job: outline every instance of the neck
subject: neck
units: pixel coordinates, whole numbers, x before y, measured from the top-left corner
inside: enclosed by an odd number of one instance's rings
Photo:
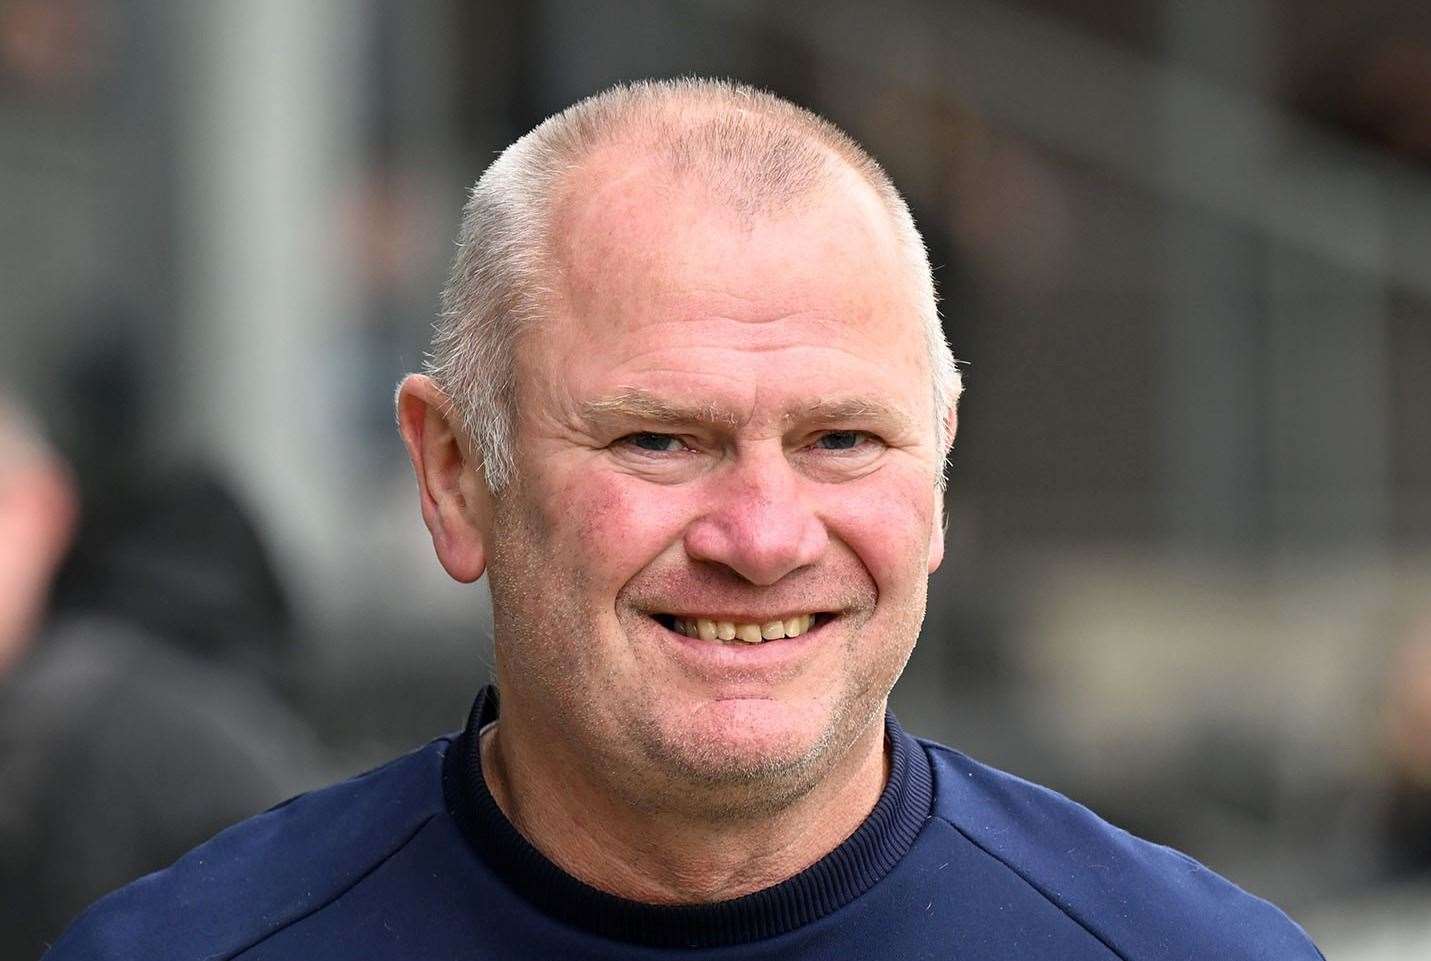
[[[629,900],[653,904],[692,904],[729,900],[775,885],[809,867],[851,835],[872,811],[888,779],[889,765],[880,715],[812,788],[773,813],[764,806],[747,817],[733,816],[730,804],[703,817],[698,809],[637,805],[608,787],[574,757],[525,736],[521,725],[506,718],[486,730],[481,742],[482,776],[501,811],[530,843],[568,873],[596,888]]]

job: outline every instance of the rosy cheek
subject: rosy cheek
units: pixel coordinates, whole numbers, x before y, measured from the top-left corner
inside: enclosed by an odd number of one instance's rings
[[[548,510],[556,529],[568,531],[571,536],[558,538],[567,550],[607,560],[644,556],[649,559],[679,537],[681,510],[686,498],[682,492],[622,475],[595,473],[565,489]]]
[[[891,478],[875,474],[864,484],[842,485],[834,490],[837,502],[829,504],[824,512],[833,534],[848,545],[882,589],[908,578],[916,567],[922,575],[926,569],[929,539],[933,518],[935,492],[925,475]]]

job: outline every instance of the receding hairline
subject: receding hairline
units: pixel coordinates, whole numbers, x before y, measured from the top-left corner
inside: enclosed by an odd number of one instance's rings
[[[613,126],[597,128],[574,149],[560,173],[549,181],[542,203],[540,235],[535,240],[548,273],[544,286],[527,292],[528,304],[548,320],[560,309],[565,279],[571,266],[569,242],[581,234],[577,227],[592,212],[590,202],[600,191],[633,179],[644,185],[655,183],[686,194],[700,209],[725,213],[744,222],[799,216],[823,204],[851,202],[855,193],[875,230],[882,235],[900,269],[910,275],[912,297],[928,269],[921,241],[918,251],[908,249],[910,236],[900,228],[899,215],[907,209],[881,166],[843,131],[803,108],[779,99],[768,105],[773,109],[752,109],[738,92],[719,97],[693,88],[688,103],[679,99],[656,100],[651,111],[640,110],[643,100],[614,113]],[[709,170],[696,163],[686,166],[673,164],[669,147],[682,133],[729,121],[733,114],[752,123],[752,138],[775,132],[790,135],[780,149],[798,142],[811,164],[810,174],[792,189],[777,189],[753,198],[742,192],[742,185],[723,191],[711,181],[727,169],[717,157]]]
[[[765,140],[774,135],[783,139],[779,147],[799,146],[811,151],[810,160],[819,160],[802,184],[781,180],[780,189],[756,190],[757,196],[737,196],[738,191],[711,199],[733,205],[750,204],[741,212],[759,214],[810,201],[813,195],[838,183],[841,170],[853,174],[878,200],[890,220],[904,205],[883,167],[843,130],[809,110],[760,90],[718,81],[673,80],[622,85],[577,104],[540,125],[533,133],[570,115],[582,117],[580,129],[557,148],[565,167],[549,186],[545,212],[549,221],[580,187],[581,176],[608,157],[622,158],[614,167],[629,167],[632,157],[643,157],[678,183],[691,182],[708,187],[731,167],[748,166],[748,157],[733,165],[723,164],[714,143],[683,156],[695,136],[741,130]],[[786,153],[773,145],[766,148],[772,156]]]
[[[712,215],[748,231],[761,222],[775,223],[804,216],[822,208],[842,207],[858,211],[858,216],[872,243],[883,244],[897,269],[908,272],[914,282],[923,274],[923,262],[908,256],[902,235],[884,199],[860,172],[840,163],[834,154],[821,154],[822,170],[797,194],[782,195],[778,202],[756,206],[736,204],[703,186],[701,174],[671,171],[659,157],[634,157],[628,145],[617,143],[597,147],[582,162],[572,167],[548,200],[543,235],[538,240],[548,272],[544,289],[532,292],[533,303],[547,320],[559,308],[565,281],[594,229],[599,237],[608,237],[631,221],[625,218],[607,219],[624,206],[641,207],[651,203],[686,205],[688,216]],[[670,204],[663,198],[662,190],[672,191]]]

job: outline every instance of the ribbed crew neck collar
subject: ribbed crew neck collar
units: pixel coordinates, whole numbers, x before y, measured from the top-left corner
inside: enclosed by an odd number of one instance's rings
[[[889,781],[871,814],[846,841],[807,869],[777,885],[732,900],[698,905],[653,905],[623,899],[594,888],[566,873],[530,844],[505,817],[488,788],[482,773],[479,730],[498,717],[498,694],[490,685],[478,694],[464,732],[449,748],[444,763],[444,785],[447,807],[480,857],[505,883],[544,913],[571,925],[611,939],[656,947],[717,947],[773,937],[808,924],[852,902],[883,878],[907,852],[932,810],[932,776],[924,751],[898,724],[891,713],[886,715],[886,736],[892,748]]]

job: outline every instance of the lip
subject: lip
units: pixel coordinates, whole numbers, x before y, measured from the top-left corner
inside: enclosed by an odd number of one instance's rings
[[[776,638],[752,644],[703,640],[686,636],[668,628],[653,616],[644,614],[643,619],[658,635],[675,660],[691,673],[708,680],[717,681],[754,674],[765,676],[792,672],[798,669],[818,647],[827,642],[833,624],[842,618],[839,614],[825,614],[809,630],[794,638]]]

